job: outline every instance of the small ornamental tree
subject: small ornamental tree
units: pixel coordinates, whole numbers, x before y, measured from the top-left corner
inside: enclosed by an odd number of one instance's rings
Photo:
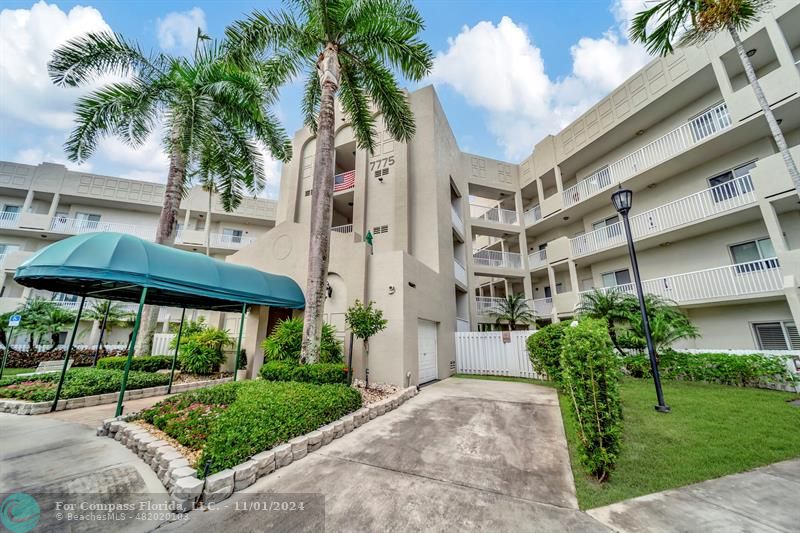
[[[365,374],[367,386],[368,386],[368,369],[369,339],[377,333],[386,328],[388,321],[383,318],[383,314],[381,310],[373,307],[374,302],[370,300],[366,306],[359,300],[356,300],[354,304],[348,309],[345,318],[347,324],[354,336],[362,340],[364,345]]]

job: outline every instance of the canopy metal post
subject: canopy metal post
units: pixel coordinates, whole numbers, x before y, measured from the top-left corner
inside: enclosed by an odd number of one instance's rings
[[[242,337],[245,318],[246,312],[246,304],[242,303],[242,308],[238,338],[238,340],[235,355],[235,368],[233,377],[233,381],[237,380],[238,369],[239,365],[239,359],[241,348]]]
[[[121,388],[118,399],[115,416],[120,416],[122,413],[123,405],[123,401],[135,346],[140,325],[143,308],[146,299],[147,291],[147,287],[143,287],[138,308],[135,322],[130,343],[125,367],[122,379]]]
[[[106,300],[106,309],[101,323],[100,330],[100,334],[97,346],[94,354],[92,367],[96,367],[97,362],[99,355],[100,347],[101,347],[108,318],[111,306],[111,301]]]
[[[167,394],[170,394],[173,382],[177,359],[180,344],[185,317],[186,311],[185,306],[182,311],[181,319],[177,336],[176,341],[176,345],[173,357],[171,368],[170,378],[168,387]]]
[[[54,400],[50,410],[52,413],[56,410],[65,378],[69,361],[71,351],[73,347],[85,301],[85,296],[82,296],[67,347],[65,351],[64,361],[62,367],[61,373]]]

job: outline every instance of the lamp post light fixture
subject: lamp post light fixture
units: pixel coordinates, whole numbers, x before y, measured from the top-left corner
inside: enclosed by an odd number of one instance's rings
[[[655,407],[656,411],[664,413],[670,412],[670,408],[665,403],[661,384],[659,371],[649,323],[635,249],[632,237],[629,219],[629,213],[632,205],[633,191],[621,187],[611,195],[611,200],[616,210],[622,216],[637,295],[643,323],[642,323],[654,381],[658,403]]]

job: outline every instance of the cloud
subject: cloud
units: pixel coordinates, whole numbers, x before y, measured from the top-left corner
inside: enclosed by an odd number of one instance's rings
[[[91,7],[75,6],[66,13],[57,6],[40,1],[28,9],[3,9],[0,13],[0,83],[3,95],[0,99],[0,114],[25,122],[49,128],[66,129],[72,124],[72,102],[87,89],[69,89],[57,87],[52,84],[47,73],[47,63],[54,49],[69,39],[90,31],[111,31],[100,12]]]
[[[457,36],[448,40],[447,49],[437,53],[431,80],[435,84],[449,86],[462,95],[470,105],[487,111],[487,126],[509,159],[518,160],[529,155],[534,145],[546,134],[556,133],[650,60],[640,45],[629,43],[624,36],[631,16],[641,8],[642,0],[615,0],[611,7],[617,24],[599,38],[583,37],[571,48],[572,73],[561,79],[553,79],[547,75],[540,50],[525,27],[505,16],[496,24],[484,20],[471,27],[465,26]]]
[[[193,53],[197,36],[198,27],[205,32],[206,26],[205,12],[200,8],[195,7],[188,11],[168,13],[163,19],[157,18],[157,36],[160,47],[166,51],[187,55]]]

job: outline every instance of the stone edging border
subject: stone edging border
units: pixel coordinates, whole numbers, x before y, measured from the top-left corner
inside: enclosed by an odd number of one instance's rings
[[[50,412],[53,401],[41,402],[30,402],[22,400],[6,399],[0,399],[0,412],[21,415],[36,415]],[[119,392],[59,400],[56,411],[58,411],[114,403],[118,402]],[[155,387],[127,390],[124,396],[124,401],[162,395],[167,395],[168,385]],[[214,380],[201,381],[177,384],[172,385],[172,394],[219,384],[231,381],[233,377],[227,377]]]
[[[393,396],[362,408],[318,429],[255,455],[243,463],[216,473],[203,480],[197,477],[197,472],[174,447],[152,435],[144,428],[127,422],[138,414],[130,414],[104,420],[103,425],[97,429],[97,435],[112,438],[129,448],[148,464],[168,491],[172,500],[182,509],[193,510],[201,497],[204,504],[217,503],[229,498],[232,494],[250,486],[258,479],[305,456],[373,419],[395,409],[419,392],[415,385],[404,389]]]

